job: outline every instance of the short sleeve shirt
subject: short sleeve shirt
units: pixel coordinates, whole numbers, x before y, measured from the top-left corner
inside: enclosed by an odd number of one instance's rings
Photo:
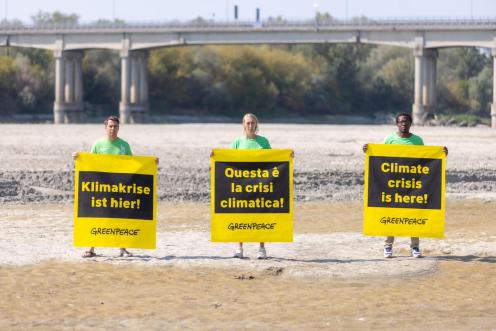
[[[414,134],[411,134],[411,136],[407,138],[403,138],[399,136],[396,132],[393,132],[384,140],[384,144],[389,144],[410,145],[424,145],[422,138]]]
[[[249,150],[264,149],[271,149],[270,143],[269,142],[265,137],[257,135],[253,139],[245,137],[246,136],[241,136],[235,139],[231,145],[232,150],[233,149],[245,149]]]
[[[91,149],[91,153],[98,154],[124,155],[132,156],[132,152],[128,143],[122,139],[117,138],[113,141],[109,140],[105,137],[98,140],[94,143]]]

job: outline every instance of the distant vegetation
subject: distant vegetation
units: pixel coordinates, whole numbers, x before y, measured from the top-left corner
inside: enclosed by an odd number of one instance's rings
[[[318,44],[314,45],[169,47],[151,51],[149,63],[151,109],[154,113],[167,114],[188,110],[203,113],[237,115],[244,111],[253,111],[262,115],[293,113],[302,115],[355,114],[366,115],[411,110],[413,96],[414,72],[414,58],[411,50],[397,47],[344,44]],[[488,117],[492,100],[492,58],[487,50],[466,47],[439,50],[437,84],[439,113],[446,116],[463,114],[475,117]],[[32,49],[2,48],[0,52],[0,114],[48,113],[52,111],[54,91],[54,67],[53,54],[48,51]],[[84,52],[83,66],[84,98],[89,112],[95,114],[115,112],[119,101],[120,63],[118,52],[98,50]],[[31,18],[35,24],[55,22],[78,23],[78,16],[59,13],[40,13]]]

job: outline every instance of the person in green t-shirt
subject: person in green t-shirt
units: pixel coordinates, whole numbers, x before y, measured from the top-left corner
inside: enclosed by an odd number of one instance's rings
[[[269,142],[264,136],[257,135],[258,129],[258,120],[256,116],[252,113],[248,113],[244,115],[242,122],[244,134],[242,136],[238,137],[232,142],[231,147],[233,149],[246,149],[250,150],[263,149],[272,149]],[[257,256],[258,259],[266,259],[267,256],[265,247],[264,242],[260,242],[259,250]],[[243,258],[243,243],[240,241],[239,246],[235,252],[234,257],[237,258]]]
[[[410,132],[410,128],[413,122],[411,115],[407,113],[399,113],[396,117],[397,132],[394,132],[387,136],[383,143],[386,144],[415,145],[425,145],[421,137]],[[387,236],[384,245],[384,257],[388,258],[392,258],[392,248],[394,241],[394,236]],[[422,257],[419,247],[419,237],[411,237],[411,255],[416,258]],[[367,143],[363,147],[363,152],[367,152]],[[445,154],[448,155],[448,151],[447,147],[444,147]]]
[[[98,154],[125,155],[131,156],[132,152],[130,147],[128,143],[124,140],[118,137],[119,125],[119,121],[118,117],[114,116],[110,116],[104,121],[106,136],[98,140],[93,144],[91,149],[91,153]],[[83,254],[84,258],[97,256],[96,255],[94,247],[90,247],[90,249]],[[124,248],[120,248],[119,256],[131,257],[132,255],[129,251]],[[77,151],[73,155],[73,159],[76,160],[79,154]]]

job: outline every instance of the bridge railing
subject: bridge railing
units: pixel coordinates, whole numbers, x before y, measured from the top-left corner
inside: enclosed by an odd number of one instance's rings
[[[396,27],[407,28],[444,28],[448,27],[459,28],[479,28],[496,29],[496,18],[479,18],[475,19],[459,18],[424,18],[412,19],[390,18],[373,19],[365,17],[359,17],[346,20],[331,18],[320,18],[309,20],[266,19],[260,22],[248,21],[232,21],[228,22],[199,19],[190,21],[148,22],[119,22],[101,21],[85,23],[57,23],[29,24],[4,22],[0,23],[0,33],[17,32],[57,32],[100,31],[104,32],[125,30],[129,31],[138,30],[230,30],[258,28],[262,29],[329,28],[392,28]]]

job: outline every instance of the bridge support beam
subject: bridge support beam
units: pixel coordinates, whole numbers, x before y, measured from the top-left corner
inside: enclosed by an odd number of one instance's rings
[[[436,89],[437,79],[437,63],[438,51],[434,49],[432,50],[424,50],[424,69],[422,89],[422,96],[423,102],[422,102],[425,114],[426,119],[432,116],[436,113],[437,99]]]
[[[495,129],[496,129],[496,47],[492,48],[493,66],[493,102],[491,108],[491,127]]]
[[[414,103],[412,109],[412,115],[414,123],[422,126],[425,122],[427,115],[424,108],[423,88],[424,84],[425,77],[425,71],[424,64],[425,60],[424,55],[424,48],[419,48],[414,50],[415,62],[415,72],[414,95]]]
[[[147,121],[149,105],[148,100],[148,72],[147,68],[148,62],[148,53],[145,51],[121,51],[121,98],[119,108],[121,122],[126,123],[143,123]]]
[[[83,90],[82,81],[82,67],[81,65],[83,53],[76,51],[56,51],[54,55],[55,59],[55,90],[54,113],[54,124],[73,123],[78,123],[84,120]]]

